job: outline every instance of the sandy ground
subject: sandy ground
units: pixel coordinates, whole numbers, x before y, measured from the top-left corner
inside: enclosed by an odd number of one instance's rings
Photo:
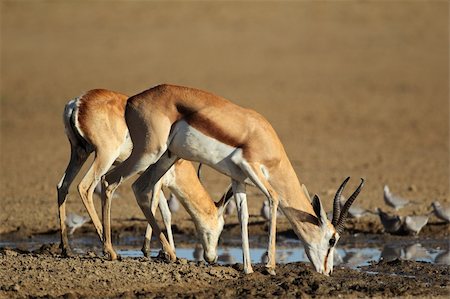
[[[172,264],[168,264],[158,259],[150,261],[144,258],[129,258],[122,261],[111,262],[94,256],[69,258],[63,258],[52,253],[58,247],[43,247],[34,253],[21,253],[10,250],[0,250],[0,275],[3,279],[0,291],[0,296],[18,298],[26,296],[60,298],[97,297],[130,298],[130,297],[151,298],[167,297],[172,298],[209,298],[213,297],[226,298],[267,298],[278,297],[301,298],[325,298],[343,296],[348,298],[367,297],[391,297],[395,296],[439,298],[448,298],[450,275],[448,266],[439,266],[416,262],[396,261],[374,264],[365,268],[364,272],[342,268],[335,269],[333,277],[326,277],[313,271],[310,266],[303,263],[293,263],[277,267],[277,276],[267,275],[262,265],[257,265],[253,274],[243,275],[241,265],[227,266],[213,266],[192,262],[182,259]]]
[[[350,193],[362,176],[367,183],[356,203],[367,209],[384,208],[382,188],[387,183],[393,192],[419,202],[399,211],[401,215],[426,214],[435,199],[449,205],[449,110],[448,1],[418,2],[310,2],[306,1],[277,3],[273,2],[161,2],[1,1],[1,116],[0,233],[25,237],[58,229],[56,187],[68,162],[69,150],[61,119],[63,107],[67,101],[92,88],[107,88],[132,95],[162,82],[191,86],[211,91],[263,114],[272,124],[282,141],[299,177],[309,190],[320,195],[327,209],[331,209],[332,194],[347,175],[352,177],[346,194]],[[175,283],[174,296],[189,285],[199,286],[190,291],[198,294],[204,285],[224,280],[233,292],[229,296],[252,294],[261,278],[261,286],[270,281],[272,287],[268,293],[278,291],[283,283],[288,286],[280,295],[296,296],[288,290],[295,285],[295,279],[281,282],[259,274],[242,280],[236,271],[219,267],[214,269],[228,274],[221,278],[195,278]],[[94,271],[102,265],[116,265],[89,258],[61,260],[45,256],[1,254],[2,276],[23,274],[28,263],[35,265],[37,259],[50,270],[65,265],[58,275],[71,275],[70,263],[85,271]],[[61,296],[67,292],[87,296],[119,296],[122,292],[132,295],[164,294],[173,280],[163,280],[165,288],[154,288],[144,280],[135,284],[123,282],[130,289],[111,289],[111,293],[96,293],[67,276],[68,289],[50,290],[52,284],[42,286],[48,293],[22,286],[16,295]],[[143,230],[142,216],[127,182],[119,188],[120,198],[114,201],[112,211],[114,233],[129,229]],[[228,179],[211,170],[204,169],[204,183],[214,198],[218,198],[229,183]],[[345,281],[344,277],[359,277],[358,295],[415,295],[410,287],[403,293],[370,293],[372,289],[364,285],[365,273],[340,271],[333,282]],[[251,222],[260,221],[259,212],[263,198],[256,189],[250,188],[248,193]],[[311,283],[326,283],[326,279],[311,274],[307,266],[286,265],[278,273],[293,272],[300,277],[312,277]],[[348,225],[354,230],[381,233],[379,223],[374,217]],[[79,175],[69,195],[68,210],[87,215],[74,186],[81,180]],[[192,233],[193,225],[183,210],[173,216],[174,223],[183,233]],[[118,266],[117,270],[145,272],[146,267],[157,268],[154,264],[130,260]],[[427,227],[433,236],[448,236],[449,226]],[[227,229],[238,231],[236,216],[227,219]],[[322,296],[348,293],[339,291],[316,293],[301,289],[305,293]],[[414,264],[405,266],[413,272],[429,265]],[[374,278],[390,284],[391,277],[378,274]],[[169,273],[179,273],[178,267],[197,268],[189,264],[175,266]],[[278,230],[286,231],[290,226],[281,220]],[[1,294],[8,296],[16,293],[7,286]],[[251,234],[266,234],[254,225]],[[19,282],[10,277],[12,289]],[[110,282],[116,282],[118,276],[110,276]]]

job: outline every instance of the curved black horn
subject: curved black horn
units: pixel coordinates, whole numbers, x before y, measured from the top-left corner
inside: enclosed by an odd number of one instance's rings
[[[333,226],[336,226],[337,225],[340,214],[340,201],[341,195],[346,185],[350,178],[351,177],[347,177],[340,186],[337,191],[334,198],[333,205],[333,215],[332,222]]]
[[[359,194],[364,184],[364,180],[365,179],[361,178],[361,182],[357,189],[354,192],[346,202],[343,207],[336,226],[335,225],[337,233],[341,233],[342,232],[344,228],[344,224],[347,217],[348,211],[350,207],[356,198]]]

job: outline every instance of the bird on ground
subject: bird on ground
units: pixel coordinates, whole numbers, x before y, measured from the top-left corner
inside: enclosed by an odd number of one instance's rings
[[[203,256],[204,252],[203,247],[201,245],[197,244],[195,247],[194,251],[193,252],[193,256],[195,260],[195,261],[199,261],[203,260]]]
[[[261,256],[261,262],[262,264],[266,264],[268,261],[268,253],[266,250]]]
[[[420,230],[427,224],[429,217],[427,216],[406,216],[404,220],[403,227],[403,229],[407,232],[412,233],[416,235],[419,234]]]
[[[439,264],[450,265],[450,251],[448,248],[447,250],[440,252],[435,258],[435,263]]]
[[[179,210],[180,206],[179,200],[177,198],[173,193],[171,193],[168,200],[168,204],[169,208],[172,213],[176,213]]]
[[[334,250],[334,252],[333,261],[334,265],[338,265],[343,263],[343,259],[342,255],[337,251],[339,250]]]
[[[401,247],[396,245],[390,244],[386,244],[383,248],[381,252],[380,258],[380,262],[382,260],[387,262],[392,261],[398,259],[400,259],[402,255],[402,251]]]
[[[261,217],[262,217],[267,221],[271,220],[270,219],[270,205],[268,200],[266,198],[266,201],[265,199],[261,208],[260,213]],[[278,210],[277,208],[277,217],[280,217],[284,216],[279,208]]]
[[[84,216],[83,216],[73,213],[69,213],[65,221],[66,225],[68,226],[69,230],[68,234],[71,235],[75,232],[75,230],[79,228],[87,222],[91,218]]]
[[[383,226],[385,231],[389,233],[397,233],[401,229],[403,221],[402,217],[397,215],[390,215],[384,212],[379,208],[377,208],[377,212],[380,218],[380,220]]]
[[[224,212],[224,216],[228,216],[233,214],[236,208],[236,204],[235,200],[230,199],[226,207]]]
[[[409,204],[413,203],[415,203],[407,199],[400,197],[396,195],[392,194],[388,186],[386,184],[384,187],[384,200],[387,205],[393,208],[397,211],[402,208]]]
[[[368,214],[369,213],[374,213],[372,212],[367,210],[358,206],[358,205],[353,204],[349,209],[348,211],[348,215],[352,218],[359,218]],[[342,209],[345,203],[346,199],[343,195],[341,195],[340,200],[341,209]]]
[[[440,219],[445,221],[446,223],[450,223],[450,206],[442,206],[439,201],[434,201],[432,204],[433,211],[436,217]]]

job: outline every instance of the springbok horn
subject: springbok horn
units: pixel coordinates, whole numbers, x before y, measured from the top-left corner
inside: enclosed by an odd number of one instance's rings
[[[340,214],[340,201],[341,195],[346,185],[350,178],[351,177],[347,177],[340,186],[337,191],[334,198],[333,207],[333,215],[332,222],[333,226],[336,226],[337,225]]]
[[[343,207],[340,214],[339,219],[336,226],[335,225],[337,233],[341,233],[342,232],[344,228],[344,224],[347,217],[348,211],[350,207],[356,198],[359,194],[364,184],[364,179],[361,178],[361,182],[357,189],[354,192],[346,202]]]

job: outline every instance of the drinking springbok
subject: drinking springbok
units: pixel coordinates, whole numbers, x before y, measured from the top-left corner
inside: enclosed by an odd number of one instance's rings
[[[110,239],[110,231],[103,229],[93,203],[93,192],[101,178],[114,163],[119,163],[129,156],[133,146],[128,134],[128,130],[124,118],[125,108],[128,97],[119,93],[102,89],[96,89],[89,91],[77,98],[68,102],[65,107],[63,118],[66,133],[71,145],[71,157],[65,173],[57,186],[61,241],[61,247],[63,254],[68,254],[70,250],[67,236],[65,202],[69,188],[75,177],[91,153],[95,151],[95,157],[91,166],[78,186],[78,191],[100,238],[103,242],[105,233]],[[210,197],[198,179],[193,165],[189,161],[179,160],[168,172],[157,185],[158,192],[156,192],[150,208],[154,214],[159,202],[164,222],[166,227],[171,248],[174,249],[171,227],[171,215],[164,196],[161,190],[161,184],[167,186],[179,199],[193,219],[200,239],[204,248],[205,260],[211,262],[217,258],[216,250],[218,239],[223,228],[223,212],[230,196],[230,192],[216,204]],[[144,254],[148,255],[150,248],[151,228],[148,224],[143,250]]]
[[[253,272],[250,258],[248,240],[248,215],[246,193],[246,184],[254,184],[269,200],[271,213],[267,269],[269,273],[275,274],[275,254],[276,212],[279,205],[297,234],[304,244],[306,252],[316,271],[328,275],[332,272],[334,248],[342,232],[349,208],[361,190],[364,180],[350,197],[341,211],[339,207],[339,199],[348,177],[337,191],[334,201],[333,220],[329,221],[317,194],[310,203],[304,192],[280,140],[269,122],[255,111],[243,108],[223,98],[201,90],[185,87],[164,84],[149,89],[130,98],[127,103],[125,118],[134,147],[131,154],[124,162],[104,176],[102,199],[108,209],[104,212],[107,216],[112,195],[119,184],[137,172],[144,171],[133,185],[135,195],[149,222],[160,237],[160,241],[164,250],[172,256],[171,249],[165,237],[161,235],[153,214],[146,207],[156,182],[180,158],[204,163],[230,177],[240,219],[245,274]],[[107,233],[103,249],[114,257],[115,253],[110,238]],[[110,230],[109,217],[105,216],[104,230]]]

